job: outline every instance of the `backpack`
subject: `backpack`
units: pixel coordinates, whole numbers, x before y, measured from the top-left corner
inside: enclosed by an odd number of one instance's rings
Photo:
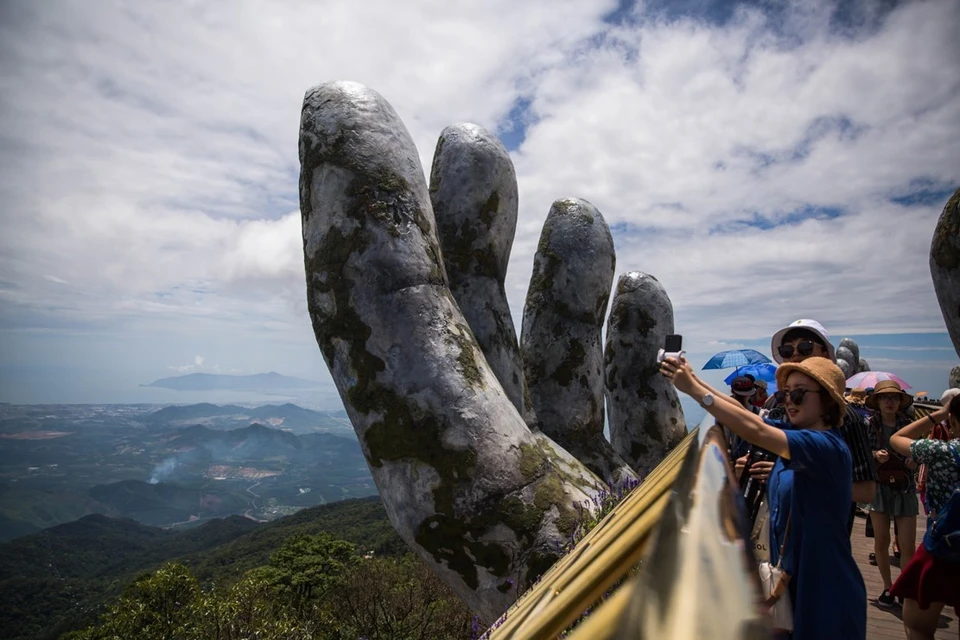
[[[927,551],[932,555],[952,563],[960,563],[960,486],[954,489],[949,499],[932,519],[923,539],[923,543]],[[960,468],[960,455],[955,448],[952,452],[959,470]]]

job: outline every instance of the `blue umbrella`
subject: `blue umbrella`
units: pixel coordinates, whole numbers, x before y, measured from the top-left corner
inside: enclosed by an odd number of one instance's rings
[[[702,368],[703,370],[712,369],[722,369],[760,363],[767,363],[771,362],[769,358],[757,351],[750,349],[741,349],[720,352],[711,357]]]
[[[739,367],[723,381],[729,385],[736,377],[748,374],[752,375],[757,380],[765,380],[768,384],[767,393],[771,395],[776,392],[777,388],[776,381],[776,375],[777,365],[771,362],[746,365]]]

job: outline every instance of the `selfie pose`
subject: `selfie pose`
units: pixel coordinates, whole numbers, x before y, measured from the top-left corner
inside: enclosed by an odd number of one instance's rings
[[[894,596],[904,598],[903,611],[904,625],[911,640],[933,640],[943,606],[953,606],[955,615],[960,616],[960,558],[944,552],[939,534],[950,533],[943,530],[943,525],[956,524],[960,518],[960,427],[960,396],[954,396],[947,407],[942,407],[926,417],[918,419],[895,433],[890,439],[891,447],[902,455],[911,456],[918,462],[928,466],[926,505],[930,513],[927,533],[908,564],[904,568],[890,591]],[[948,418],[949,440],[923,439],[923,435]]]
[[[878,465],[879,483],[876,495],[870,507],[870,516],[873,527],[875,560],[883,583],[883,591],[876,599],[877,605],[886,608],[894,606],[895,598],[889,593],[892,586],[889,549],[891,540],[890,533],[891,518],[895,520],[901,557],[901,566],[906,566],[912,558],[916,542],[916,519],[919,512],[919,504],[914,474],[917,466],[913,459],[902,455],[890,448],[890,437],[911,421],[905,411],[913,402],[913,398],[902,390],[897,381],[880,381],[866,402],[866,406],[875,412],[868,424],[868,432],[873,456]]]
[[[677,389],[695,399],[706,411],[740,437],[779,456],[768,480],[771,563],[780,562],[788,578],[787,589],[793,605],[794,640],[860,640],[866,636],[866,593],[863,579],[853,558],[847,526],[852,490],[851,454],[836,429],[844,414],[844,377],[842,371],[827,358],[812,357],[798,363],[785,363],[778,368],[776,378],[779,398],[784,404],[790,423],[765,420],[700,380],[684,359],[665,358],[660,372],[674,383]],[[772,605],[780,596],[777,590],[766,602]]]

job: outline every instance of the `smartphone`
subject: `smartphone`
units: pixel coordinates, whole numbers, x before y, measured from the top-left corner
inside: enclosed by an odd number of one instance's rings
[[[676,334],[668,334],[665,339],[664,346],[664,352],[669,353],[679,353],[682,349],[682,335]]]

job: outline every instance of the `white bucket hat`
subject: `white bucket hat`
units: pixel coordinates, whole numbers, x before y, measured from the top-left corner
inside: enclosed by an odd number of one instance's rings
[[[783,359],[780,355],[778,349],[781,346],[784,335],[791,330],[796,329],[804,329],[813,333],[819,336],[827,347],[828,355],[830,360],[836,363],[836,358],[835,347],[830,341],[828,333],[820,323],[811,319],[798,319],[774,334],[771,343],[771,350],[774,360],[778,363],[783,363]]]

